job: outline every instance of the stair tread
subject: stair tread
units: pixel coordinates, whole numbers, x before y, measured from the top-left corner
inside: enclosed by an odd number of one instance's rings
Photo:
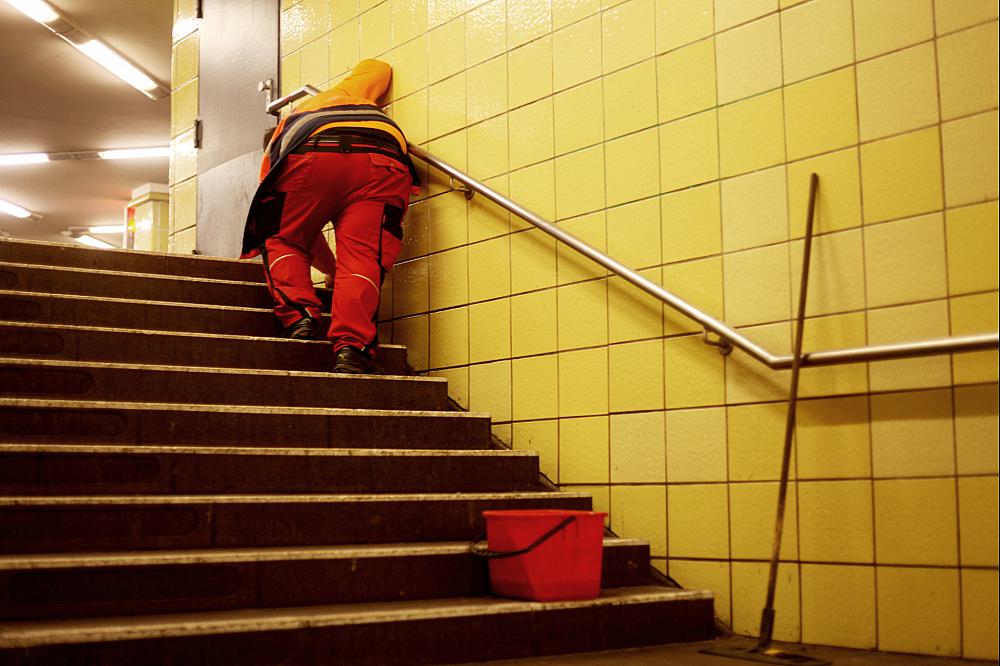
[[[72,244],[59,242],[14,238],[0,239],[0,243],[6,243],[12,246],[22,245],[27,246],[39,246],[50,248],[55,252],[62,251],[71,252],[84,255],[92,253],[95,258],[111,254],[124,255],[137,255],[147,257],[154,257],[184,262],[229,264],[242,265],[261,265],[257,259],[242,259],[225,257],[174,253],[120,248],[102,249],[87,248]]]
[[[648,585],[601,590],[601,596],[591,600],[542,602],[512,600],[493,597],[475,597],[270,609],[253,609],[145,616],[19,622],[7,623],[0,631],[0,648],[20,648],[43,645],[147,639],[243,632],[278,631],[326,627],[525,613],[683,601],[712,599],[712,592],[705,590],[684,590]]]
[[[192,331],[106,327],[61,323],[50,323],[0,319],[0,326],[21,326],[45,329],[62,329],[109,332],[145,333],[152,334],[181,335],[190,337],[262,340],[310,344],[327,344],[326,340],[295,340],[273,336],[256,336],[233,333],[207,333]],[[10,291],[0,290],[0,295],[30,298],[36,297],[98,301],[108,301],[132,304],[147,304],[165,307],[188,308],[197,308],[218,311],[221,306],[195,303],[182,303],[171,301],[156,301],[110,297],[104,297],[69,294],[55,294],[35,292]],[[223,308],[227,310],[266,314],[272,313],[272,309],[227,305]],[[379,350],[406,350],[405,345],[389,343],[379,343]]]
[[[126,304],[147,304],[161,306],[169,306],[187,308],[196,308],[210,310],[217,310],[221,307],[216,304],[209,304],[129,298],[106,296],[97,296],[82,294],[56,293],[49,293],[29,291],[7,290],[0,290],[0,294],[10,297],[35,298],[43,297],[48,298],[67,299],[98,302],[110,302]],[[232,305],[226,305],[225,310],[241,311],[259,313],[272,313],[272,309]]]
[[[264,282],[231,280],[217,278],[197,277],[159,273],[151,273],[131,271],[124,271],[94,268],[84,268],[69,266],[10,262],[0,261],[0,269],[7,268],[23,268],[54,271],[62,271],[92,275],[97,274],[147,279],[170,280],[199,283],[212,283],[242,285],[265,288]]]
[[[208,411],[213,412],[265,414],[334,415],[375,417],[382,416],[442,418],[447,419],[490,419],[489,413],[433,410],[387,410],[328,407],[272,407],[261,405],[238,405],[195,403],[156,403],[113,401],[58,400],[52,399],[9,398],[0,397],[0,407],[33,408],[85,409],[149,411],[150,410],[195,412]]]
[[[283,504],[306,503],[352,503],[435,501],[439,502],[534,499],[591,499],[591,494],[582,492],[538,490],[538,491],[437,493],[416,493],[324,494],[318,493],[298,494],[166,495],[131,495],[81,496],[12,496],[0,497],[0,507],[29,506],[65,506],[166,504],[175,505],[212,503],[217,504]]]
[[[190,564],[209,564],[298,560],[317,560],[404,557],[414,555],[446,555],[468,553],[470,541],[430,542],[319,546],[233,548],[192,549],[82,553],[55,553],[0,556],[0,571],[55,569],[60,568],[88,568]],[[603,543],[605,549],[648,545],[646,541],[605,536]]]
[[[325,340],[305,340],[263,336],[255,336],[232,334],[191,332],[186,331],[153,330],[128,328],[87,326],[68,324],[54,324],[0,320],[0,326],[13,326],[44,330],[49,329],[117,333],[141,334],[155,336],[177,336],[198,338],[244,340],[254,340],[288,344],[326,345],[331,344]],[[401,347],[398,345],[380,345],[380,347]],[[217,308],[221,306],[213,306]]]
[[[36,444],[6,443],[0,440],[0,454],[15,453],[43,454],[48,453],[65,454],[90,453],[113,454],[135,454],[150,455],[165,454],[218,455],[304,457],[461,457],[535,457],[538,453],[532,450],[494,449],[384,449],[290,447],[286,448],[268,447],[172,446],[150,445],[146,446],[89,444]]]
[[[159,372],[185,372],[207,374],[221,374],[244,375],[249,372],[244,368],[125,363],[117,362],[80,361],[53,359],[0,356],[0,365],[15,365],[36,368],[40,366],[60,368],[74,368],[81,369],[94,368]],[[368,374],[348,375],[332,372],[270,369],[254,369],[249,371],[255,375],[282,377],[307,377],[337,380],[361,380],[374,381],[387,380],[426,383],[447,383],[447,378],[415,375],[378,375]]]

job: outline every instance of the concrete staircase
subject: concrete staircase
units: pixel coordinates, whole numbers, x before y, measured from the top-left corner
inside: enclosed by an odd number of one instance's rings
[[[585,494],[552,491],[540,482],[536,455],[492,447],[489,415],[451,411],[444,379],[406,375],[405,348],[385,346],[378,376],[340,376],[327,373],[332,357],[327,343],[277,339],[257,263],[91,249],[0,239],[0,664],[199,664],[253,666],[288,664],[420,664],[461,662],[630,647],[709,638],[714,632],[711,594],[661,587],[650,576],[648,544],[606,537],[601,598],[585,602],[537,603],[490,598],[486,564],[468,553],[468,542],[481,534],[483,509],[592,507]]]

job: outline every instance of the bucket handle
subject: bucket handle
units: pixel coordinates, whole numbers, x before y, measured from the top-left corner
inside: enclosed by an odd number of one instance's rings
[[[530,552],[553,536],[574,521],[576,517],[572,515],[564,519],[558,524],[545,533],[528,546],[514,551],[491,551],[486,548],[486,545],[480,544],[481,539],[477,539],[470,547],[470,552],[474,555],[491,559],[496,559],[517,556]]]

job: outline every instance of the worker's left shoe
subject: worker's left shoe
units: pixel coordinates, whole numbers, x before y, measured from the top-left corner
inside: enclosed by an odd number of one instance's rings
[[[319,322],[314,318],[310,317],[303,317],[303,318],[288,326],[285,331],[287,337],[291,339],[310,340],[314,340],[318,339],[318,326]]]
[[[335,361],[333,369],[334,373],[362,374],[368,372],[371,364],[369,357],[363,352],[355,347],[345,346],[340,349],[336,352]]]

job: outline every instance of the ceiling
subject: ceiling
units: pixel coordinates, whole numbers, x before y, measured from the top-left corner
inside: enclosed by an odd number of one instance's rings
[[[40,25],[0,0],[0,153],[61,152],[162,146],[169,145],[170,99],[152,100],[111,74]],[[59,232],[67,227],[122,223],[124,205],[131,199],[131,190],[148,182],[167,183],[168,159],[162,158],[109,161],[61,161],[23,166],[0,166],[0,197],[44,216],[38,221],[22,220],[0,213],[0,235],[7,231],[14,238],[66,242]],[[70,21],[124,55],[169,88],[173,0],[48,0],[49,4]],[[103,237],[114,243],[118,237]]]

